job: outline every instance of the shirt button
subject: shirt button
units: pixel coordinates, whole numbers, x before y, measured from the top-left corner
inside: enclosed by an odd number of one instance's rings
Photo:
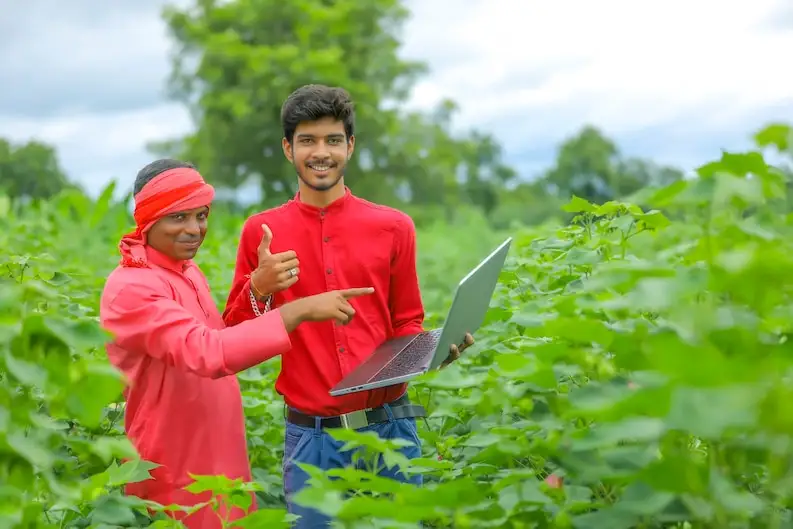
[[[346,350],[345,349],[344,347],[340,347],[339,350],[340,353],[342,353]]]
[[[323,241],[324,239],[324,242],[328,243],[327,242],[329,241],[329,237],[324,237]]]
[[[330,269],[328,269],[326,270],[327,274],[332,274],[332,270]]]
[[[325,210],[321,210],[320,213],[321,216],[324,216],[325,214]]]

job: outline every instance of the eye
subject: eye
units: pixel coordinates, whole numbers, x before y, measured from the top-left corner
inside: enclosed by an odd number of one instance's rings
[[[309,138],[302,138],[300,141],[300,143],[304,144],[308,144],[312,142],[313,141]]]
[[[170,216],[173,219],[179,221],[184,220],[185,216],[183,213],[177,213]]]
[[[329,143],[336,145],[341,143],[343,141],[339,138],[331,138],[329,141]]]
[[[197,215],[197,218],[200,220],[204,220],[208,217],[208,213],[206,212],[202,212]]]

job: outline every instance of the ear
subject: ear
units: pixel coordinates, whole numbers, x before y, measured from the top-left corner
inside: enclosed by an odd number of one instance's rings
[[[347,145],[347,160],[349,161],[353,155],[355,143],[355,137],[354,135],[349,138]]]
[[[282,148],[285,156],[290,163],[294,163],[293,153],[292,150],[292,146],[285,136],[282,140]]]

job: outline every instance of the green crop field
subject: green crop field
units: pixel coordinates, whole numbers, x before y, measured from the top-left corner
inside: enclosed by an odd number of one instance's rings
[[[793,528],[793,347],[788,340],[793,328],[793,227],[788,198],[789,175],[767,165],[760,152],[728,153],[700,169],[698,177],[637,195],[630,203],[591,204],[575,196],[564,208],[574,215],[570,223],[494,232],[477,216],[460,223],[423,226],[419,232],[419,268],[429,325],[436,325],[448,305],[453,288],[465,272],[508,234],[515,239],[485,326],[476,334],[477,342],[458,362],[413,384],[410,394],[432,413],[420,426],[426,456],[412,465],[426,476],[423,490],[377,479],[371,471],[344,471],[332,477],[314,473],[314,485],[300,499],[338,517],[340,527],[417,527],[492,528]],[[142,504],[119,493],[122,483],[146,478],[147,464],[136,460],[122,432],[121,379],[105,358],[96,310],[104,279],[118,262],[117,241],[132,225],[127,206],[110,202],[111,187],[97,202],[70,191],[33,207],[0,200],[0,528],[139,527],[144,521]],[[242,488],[256,487],[261,510],[233,527],[287,527],[281,492],[283,405],[272,386],[280,365],[276,360],[241,374],[255,484],[245,486],[219,478],[198,477],[194,490],[213,488],[228,502],[243,502]],[[217,209],[210,218],[210,233],[197,258],[222,309],[231,279],[239,229],[245,215]],[[354,432],[339,432],[367,460],[381,465],[401,462],[395,446]],[[790,150],[790,129],[773,125],[756,136],[760,145]],[[151,527],[177,527],[163,518]]]

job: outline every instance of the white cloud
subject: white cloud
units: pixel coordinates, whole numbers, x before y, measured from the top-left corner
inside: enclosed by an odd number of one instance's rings
[[[0,135],[15,141],[24,141],[36,139],[55,145],[62,162],[73,178],[88,187],[89,191],[96,195],[112,179],[117,179],[122,187],[131,185],[138,170],[151,160],[151,156],[145,152],[145,144],[151,141],[169,139],[182,135],[189,131],[191,126],[187,112],[178,105],[163,104],[159,106],[134,111],[119,113],[65,115],[49,120],[16,119],[0,121]]]
[[[614,133],[628,132],[711,109],[703,128],[719,126],[750,115],[756,108],[793,98],[793,71],[785,67],[793,46],[793,31],[772,33],[761,27],[784,0],[640,0],[557,0],[553,2],[510,0],[477,0],[467,9],[458,9],[456,0],[437,0],[414,5],[421,19],[409,31],[408,56],[431,55],[433,48],[456,48],[461,59],[457,64],[430,63],[436,74],[419,85],[412,104],[426,108],[443,96],[450,96],[461,103],[460,125],[468,126],[498,118],[530,121],[537,110],[559,109],[558,127],[571,128],[585,121],[595,122]],[[442,12],[454,13],[440,34],[430,31]],[[531,137],[547,134],[547,123],[535,123]]]
[[[458,126],[485,128],[496,134],[510,155],[528,167],[541,161],[529,151],[549,152],[552,147],[585,122],[595,123],[620,142],[637,138],[648,156],[658,155],[665,163],[695,164],[718,148],[713,143],[744,138],[771,116],[773,104],[782,110],[775,118],[793,121],[793,71],[786,67],[793,45],[793,31],[768,30],[771,16],[788,0],[599,0],[431,0],[409,0],[413,14],[406,28],[404,55],[429,62],[432,75],[417,86],[410,106],[428,108],[440,99],[449,96],[461,105]],[[185,109],[164,102],[159,106],[132,112],[99,114],[77,113],[49,119],[0,118],[0,134],[21,140],[35,136],[55,144],[70,174],[97,190],[109,179],[116,177],[129,186],[137,170],[152,157],[144,151],[146,142],[184,134],[191,126]],[[84,25],[59,28],[56,33],[70,37],[76,66],[64,64],[70,60],[56,49],[15,50],[20,58],[28,52],[38,57],[36,68],[47,68],[47,58],[63,72],[75,75],[106,74],[109,78],[131,65],[146,65],[140,72],[140,87],[165,82],[160,76],[169,69],[166,50],[170,49],[158,9],[153,8],[113,27],[112,33]],[[688,134],[679,144],[669,143],[671,132]],[[653,130],[665,137],[652,143]],[[69,18],[62,25],[79,23]],[[54,87],[50,97],[59,97]]]

